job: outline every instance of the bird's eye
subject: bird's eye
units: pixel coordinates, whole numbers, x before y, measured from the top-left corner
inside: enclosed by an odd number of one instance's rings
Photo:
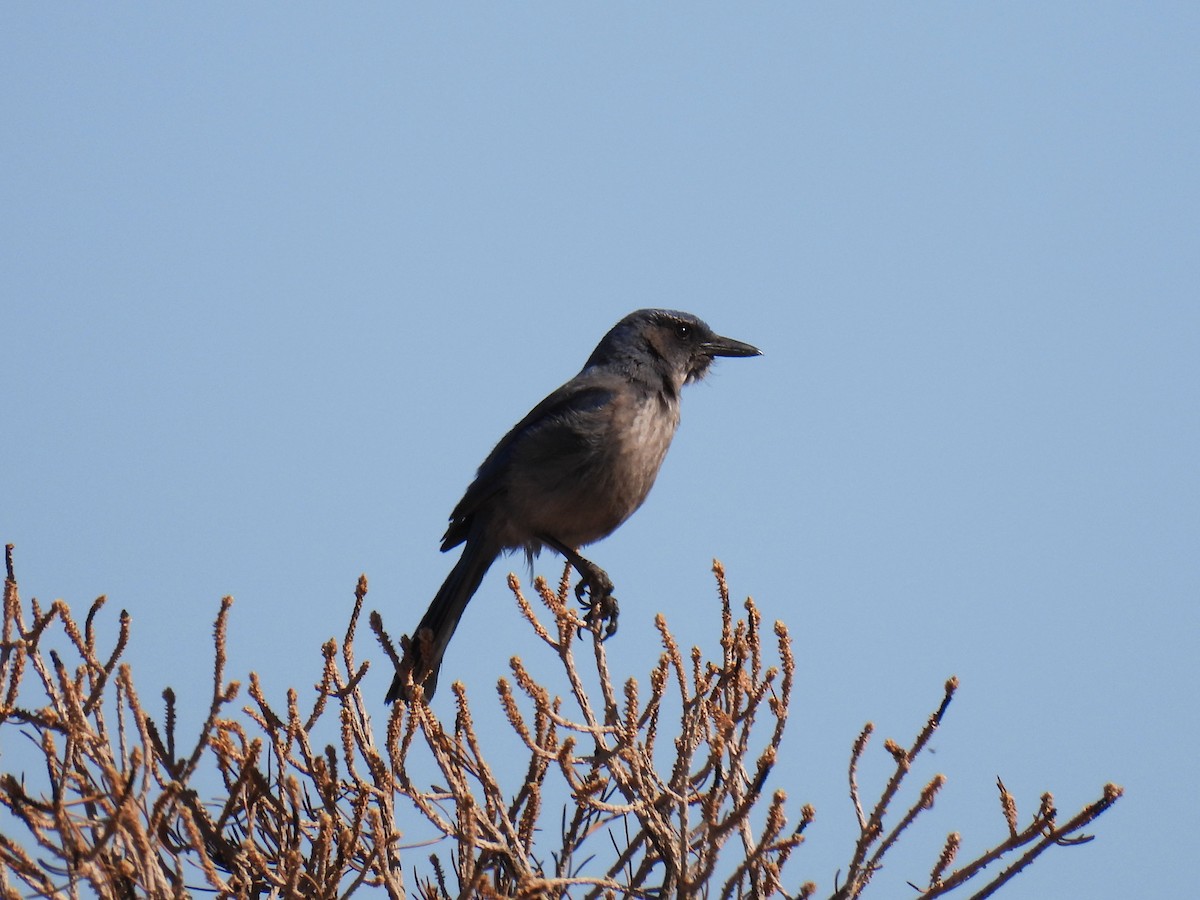
[[[675,325],[675,333],[678,338],[682,340],[688,339],[692,333],[692,329],[690,325],[681,323]]]

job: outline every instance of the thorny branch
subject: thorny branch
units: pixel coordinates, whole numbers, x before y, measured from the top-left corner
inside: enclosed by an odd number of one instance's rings
[[[895,767],[870,814],[865,814],[857,778],[858,765],[875,727],[868,721],[853,744],[849,772],[850,797],[858,818],[860,832],[844,880],[832,895],[832,900],[851,900],[860,896],[882,864],[885,855],[921,813],[933,807],[935,797],[947,780],[939,774],[923,787],[917,800],[885,836],[883,821],[915,761],[942,722],[959,685],[957,678],[952,677],[945,682],[943,699],[907,750],[889,738],[884,747],[894,759]],[[986,866],[1013,850],[1032,844],[1031,848],[973,895],[971,900],[980,900],[991,895],[1050,846],[1082,843],[1092,840],[1089,836],[1071,837],[1106,810],[1122,795],[1122,788],[1112,784],[1106,785],[1101,799],[1087,807],[1063,826],[1056,826],[1056,815],[1051,794],[1043,794],[1039,811],[1025,830],[1018,830],[1016,802],[998,779],[1002,812],[1009,834],[1008,838],[948,875],[945,871],[954,863],[962,838],[957,832],[949,835],[931,872],[927,888],[910,885],[924,898],[941,897],[960,887],[983,871]]]
[[[591,635],[570,601],[569,570],[554,591],[539,578],[532,604],[514,577],[509,585],[538,645],[547,648],[563,673],[558,687],[537,682],[517,656],[497,686],[500,708],[526,752],[523,762],[495,756],[492,737],[477,728],[465,685],[454,684],[454,719],[445,723],[420,699],[395,705],[377,738],[363,691],[369,664],[356,662],[355,639],[368,585],[360,578],[345,634],[321,647],[320,674],[310,690],[288,690],[282,704],[273,703],[256,674],[250,673],[243,708],[234,708],[241,686],[226,675],[231,599],[223,600],[215,622],[212,692],[195,740],[181,733],[174,694],[166,689],[161,714],[143,705],[123,655],[131,635],[130,616],[121,612],[111,649],[101,649],[103,597],[90,606],[81,629],[65,602],[21,604],[8,547],[0,656],[0,726],[32,736],[45,772],[0,773],[0,803],[22,834],[0,834],[0,896],[188,897],[202,890],[232,897],[346,897],[366,885],[395,898],[508,897],[812,897],[815,884],[787,884],[784,871],[816,815],[807,805],[789,827],[785,791],[767,788],[784,736],[797,673],[787,629],[778,622],[767,635],[753,600],[736,615],[720,563],[716,563],[721,645],[715,659],[681,649],[662,615],[654,621],[663,650],[643,681],[613,679],[604,644]],[[952,833],[935,861],[924,897],[961,888],[1008,852],[1020,854],[973,896],[987,897],[1051,846],[1086,840],[1077,833],[1121,796],[1117,786],[1062,825],[1048,793],[1028,826],[1019,827],[1016,802],[1000,783],[1005,841],[954,870],[960,839]],[[950,680],[942,703],[909,748],[885,744],[897,767],[869,811],[862,802],[856,771],[872,731],[865,727],[851,754],[850,794],[862,831],[835,899],[858,897],[908,826],[932,804],[945,779],[927,783],[889,831],[884,825],[911,766],[944,716],[957,682]],[[423,829],[439,836],[434,854],[401,842],[403,832]],[[377,613],[369,623],[394,664],[396,653]],[[427,787],[431,764],[443,786]],[[408,883],[401,856],[410,852]]]

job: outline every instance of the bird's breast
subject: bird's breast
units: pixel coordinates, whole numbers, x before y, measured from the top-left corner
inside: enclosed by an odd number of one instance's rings
[[[678,405],[657,395],[651,395],[632,402],[618,405],[613,411],[612,426],[602,447],[597,448],[602,462],[590,470],[588,477],[583,480],[579,506],[593,508],[596,513],[590,533],[580,536],[580,544],[590,543],[609,534],[643,504],[655,481],[679,422]]]
[[[511,526],[528,534],[546,534],[577,548],[607,536],[639,508],[650,492],[680,420],[677,400],[656,393],[642,394],[627,392],[602,409],[589,414],[584,420],[569,424],[572,440],[555,440],[540,457],[536,466],[519,466],[507,497]]]
[[[617,410],[614,415],[613,443],[614,467],[643,500],[651,487],[672,440],[679,422],[678,404],[656,394]]]

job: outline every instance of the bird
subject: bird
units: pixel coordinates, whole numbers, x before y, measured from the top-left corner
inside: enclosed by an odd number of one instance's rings
[[[581,576],[575,593],[587,611],[585,622],[605,626],[605,638],[615,632],[618,608],[610,577],[578,550],[611,534],[642,505],[653,485],[679,423],[681,388],[704,377],[716,357],[752,357],[762,355],[758,347],[716,334],[703,320],[689,313],[663,309],[641,309],[624,317],[604,335],[578,374],[543,399],[495,445],[453,511],[440,547],[443,553],[464,544],[463,551],[409,639],[402,642],[403,654],[384,702],[433,698],[444,654],[465,609],[495,559],[502,553],[523,550],[530,564],[544,547],[559,552]]]

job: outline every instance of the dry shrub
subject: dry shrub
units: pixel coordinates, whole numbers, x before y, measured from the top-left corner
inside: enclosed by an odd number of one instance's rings
[[[355,636],[368,586],[361,578],[344,640],[325,643],[321,679],[309,696],[290,689],[285,710],[271,708],[254,673],[249,676],[249,704],[236,708],[240,684],[225,677],[229,598],[222,602],[214,630],[215,661],[210,708],[193,746],[178,747],[174,696],[167,689],[160,717],[143,706],[122,656],[130,621],[122,611],[115,647],[100,649],[93,628],[104,598],[91,605],[81,629],[65,602],[21,604],[8,547],[0,664],[0,725],[6,745],[20,731],[33,736],[45,764],[46,789],[29,789],[23,773],[0,773],[0,801],[13,828],[0,835],[0,891],[5,896],[183,897],[214,890],[219,896],[337,898],[368,885],[393,897],[812,897],[817,886],[783,876],[815,813],[803,805],[789,822],[787,795],[764,788],[784,735],[795,681],[788,630],[775,622],[769,665],[759,610],[747,599],[744,618],[735,618],[722,568],[715,564],[721,614],[719,659],[682,651],[660,615],[655,622],[664,650],[645,682],[612,683],[603,644],[587,633],[568,597],[566,574],[555,592],[539,579],[535,593],[549,615],[546,625],[513,577],[509,585],[534,634],[557,654],[562,680],[555,690],[534,680],[516,657],[497,690],[504,714],[527,752],[523,765],[506,762],[502,773],[487,762],[487,740],[477,732],[464,685],[455,683],[455,719],[448,728],[422,701],[396,704],[380,736],[375,735],[361,685],[369,664],[355,662]],[[1122,789],[1108,784],[1100,799],[1061,823],[1048,793],[1025,828],[1019,826],[1015,801],[1000,783],[1001,810],[1008,835],[993,848],[955,868],[959,837],[952,833],[934,860],[925,898],[976,887],[975,897],[987,897],[1050,847],[1086,840],[1079,830],[1114,803]],[[889,829],[883,825],[915,760],[941,722],[958,682],[949,680],[941,703],[909,748],[886,741],[895,769],[873,806],[863,805],[856,771],[872,730],[868,724],[853,746],[848,781],[861,832],[832,898],[857,898],[910,824],[931,806],[945,779],[935,776]],[[434,855],[401,842],[418,821],[443,836]],[[411,774],[416,759],[435,765],[446,785],[434,789]],[[201,770],[218,773],[220,789],[204,800],[196,786]],[[370,623],[393,662],[397,655],[376,613]],[[1008,853],[1015,858],[985,884],[982,870]],[[335,745],[314,746],[322,727],[339,736]],[[49,646],[56,642],[71,649],[69,663]],[[568,797],[565,808],[546,804],[555,795]]]

